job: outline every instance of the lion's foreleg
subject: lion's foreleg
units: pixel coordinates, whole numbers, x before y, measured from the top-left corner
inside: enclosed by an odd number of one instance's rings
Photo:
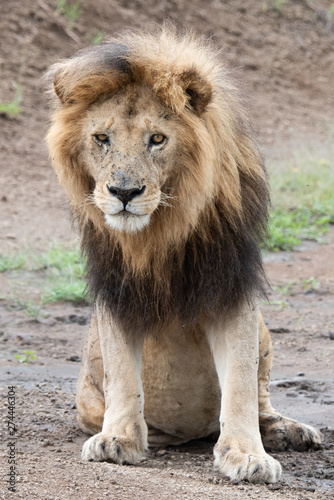
[[[96,315],[94,314],[91,321],[89,332],[85,341],[83,349],[82,362],[76,388],[76,403],[78,424],[83,431],[91,435],[101,431],[103,423],[103,418],[105,410],[103,391],[103,365],[98,332],[98,328]]]
[[[275,482],[279,480],[281,473],[281,468],[278,462],[265,453],[261,440],[259,428],[257,375],[258,365],[258,308],[245,304],[235,316],[218,320],[207,329],[208,340],[211,347],[221,388],[222,395],[220,419],[221,433],[214,450],[215,460],[215,465],[223,475],[227,476],[233,480],[248,480],[254,482]]]
[[[115,462],[133,464],[139,461],[147,448],[147,427],[143,417],[144,399],[141,377],[141,372],[143,341],[141,337],[136,338],[127,335],[117,326],[108,313],[101,307],[97,307],[97,316],[98,328],[103,364],[103,388],[105,403],[105,410],[102,431],[92,437],[83,445],[82,459],[96,461],[111,460]]]

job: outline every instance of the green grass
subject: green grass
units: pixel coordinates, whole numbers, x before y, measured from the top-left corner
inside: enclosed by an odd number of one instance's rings
[[[63,301],[69,301],[79,303],[84,300],[85,284],[83,280],[84,268],[84,264],[82,260],[78,249],[74,249],[66,248],[60,245],[53,245],[46,254],[40,256],[39,261],[47,271],[47,280],[42,299],[44,304],[52,302]]]
[[[286,0],[271,0],[271,4],[273,8],[279,12],[281,11],[284,6],[286,2]]]
[[[20,104],[22,100],[23,92],[21,85],[17,84],[16,85],[16,95],[13,101],[12,101],[8,103],[0,103],[0,113],[6,114],[10,116],[14,116],[18,115],[21,111]]]
[[[15,253],[11,255],[0,255],[0,272],[2,272],[20,269],[24,269],[25,265],[26,265],[26,261],[25,257],[21,254],[17,253]]]
[[[21,354],[19,354],[15,355],[15,359],[16,359],[21,363],[26,363],[35,361],[36,357],[35,351],[23,350]]]
[[[268,165],[273,202],[269,226],[269,237],[267,243],[267,248],[272,251],[283,250],[290,250],[300,244],[302,240],[311,239],[319,242],[323,241],[324,235],[328,232],[330,225],[334,223],[334,165],[333,161],[334,151],[328,153],[328,158],[322,158],[311,151],[306,155],[297,155],[287,162],[272,162]]]
[[[17,306],[24,310],[28,316],[37,319],[43,312],[43,306],[52,302],[67,301],[79,304],[85,301],[85,283],[83,279],[84,269],[84,263],[77,248],[70,248],[57,244],[52,244],[46,253],[38,253],[30,248],[26,249],[20,253],[0,256],[0,271],[6,274],[12,291],[11,295]],[[32,300],[32,290],[34,291]]]
[[[58,0],[57,5],[57,11],[63,14],[67,21],[69,30],[72,30],[75,23],[82,14],[81,5],[81,0],[72,1],[64,0]]]
[[[97,29],[95,29],[93,33],[93,34],[87,36],[88,40],[90,41],[91,45],[98,45],[102,43],[104,37],[104,33],[101,31]]]

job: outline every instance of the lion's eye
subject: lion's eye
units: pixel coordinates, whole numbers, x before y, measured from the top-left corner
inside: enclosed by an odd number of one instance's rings
[[[105,144],[109,142],[109,138],[108,135],[104,134],[95,134],[94,136],[96,140],[100,143],[104,143]]]
[[[164,135],[160,134],[153,134],[150,139],[150,143],[153,145],[159,145],[163,144],[166,140],[166,137]]]

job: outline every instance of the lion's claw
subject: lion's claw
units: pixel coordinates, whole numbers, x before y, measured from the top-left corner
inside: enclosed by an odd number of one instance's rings
[[[144,452],[141,446],[125,437],[118,437],[107,434],[100,433],[93,436],[84,443],[81,456],[82,460],[91,461],[111,461],[120,464],[134,464],[139,462],[143,458]]]
[[[265,453],[260,454],[246,453],[241,452],[237,447],[224,446],[222,452],[220,452],[221,446],[217,443],[214,451],[215,459],[215,466],[221,474],[229,478],[233,481],[240,481],[245,480],[254,483],[274,483],[280,480],[282,470],[281,465],[272,457]]]

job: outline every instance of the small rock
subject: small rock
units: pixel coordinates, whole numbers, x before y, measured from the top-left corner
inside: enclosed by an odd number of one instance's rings
[[[81,362],[81,357],[77,355],[72,355],[67,358],[66,359],[67,361],[76,362]]]
[[[302,377],[306,376],[305,375],[305,373],[303,372],[298,372],[297,376]]]
[[[332,340],[334,340],[334,331],[332,330],[330,330],[329,333],[329,338]]]
[[[156,456],[163,456],[167,454],[168,452],[166,450],[162,449],[160,451],[159,449],[156,453]]]
[[[289,333],[292,331],[288,328],[280,327],[276,328],[270,328],[270,332],[272,333],[276,333],[280,334],[285,333]]]
[[[49,440],[47,440],[41,443],[42,448],[43,447],[53,446],[53,442],[52,444]]]
[[[268,489],[271,490],[278,490],[282,489],[282,488],[281,484],[270,484],[269,486],[268,484]]]

